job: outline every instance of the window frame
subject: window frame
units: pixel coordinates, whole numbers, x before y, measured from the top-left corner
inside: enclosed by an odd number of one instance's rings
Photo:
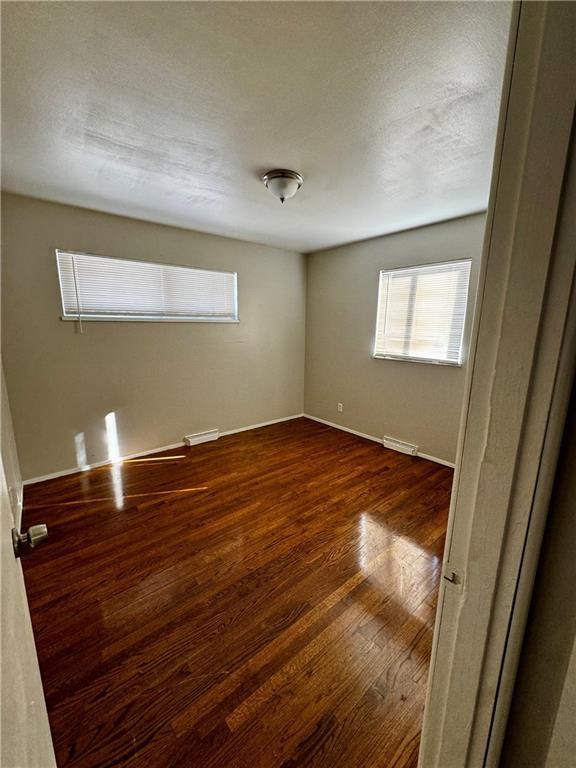
[[[465,346],[464,341],[466,328],[468,321],[468,316],[470,293],[470,280],[472,273],[473,261],[470,257],[445,261],[436,261],[390,268],[383,267],[378,270],[378,286],[376,319],[372,355],[373,359],[389,360],[413,363],[419,363],[457,368],[461,368],[465,362]],[[376,353],[376,347],[381,303],[382,273],[390,273],[402,271],[414,270],[437,266],[450,265],[460,263],[470,263],[469,282],[466,297],[466,307],[462,332],[459,361],[453,361],[403,355]]]
[[[220,270],[201,267],[191,267],[186,265],[113,256],[60,248],[55,249],[60,298],[62,313],[59,319],[66,322],[157,322],[196,323],[235,324],[240,323],[238,294],[238,271]],[[84,256],[98,258],[112,259],[140,264],[170,267],[231,275],[234,277],[234,318],[201,317],[185,316],[180,317],[170,316],[163,317],[156,315],[104,315],[84,314],[80,311],[75,314],[66,314],[65,303],[60,265],[59,254],[74,256]]]

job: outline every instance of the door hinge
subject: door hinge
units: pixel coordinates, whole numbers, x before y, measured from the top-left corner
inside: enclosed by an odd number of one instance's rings
[[[443,579],[452,585],[458,588],[461,592],[463,583],[463,574],[459,570],[455,569],[449,564],[444,567]]]

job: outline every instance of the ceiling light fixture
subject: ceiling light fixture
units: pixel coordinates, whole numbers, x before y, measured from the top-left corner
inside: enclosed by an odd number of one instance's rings
[[[285,169],[275,169],[269,171],[262,176],[262,180],[266,187],[282,202],[293,197],[303,184],[303,177],[298,173],[294,171]]]

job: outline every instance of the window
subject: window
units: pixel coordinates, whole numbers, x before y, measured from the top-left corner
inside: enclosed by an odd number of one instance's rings
[[[466,260],[391,270],[382,270],[380,276],[377,321],[374,356],[379,357],[451,365],[460,365],[462,361],[462,342],[466,311],[471,261]]]
[[[237,273],[215,271],[68,252],[56,250],[64,319],[79,320],[199,321],[204,322],[238,322],[237,289]]]

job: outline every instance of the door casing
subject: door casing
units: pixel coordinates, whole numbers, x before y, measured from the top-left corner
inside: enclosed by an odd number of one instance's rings
[[[420,768],[475,768],[498,765],[518,657],[558,455],[574,369],[576,335],[574,283],[575,262],[576,173],[571,146],[576,95],[576,3],[521,2],[513,6],[510,40],[468,373],[444,561],[444,576],[456,572],[458,584],[442,579],[419,763]]]

